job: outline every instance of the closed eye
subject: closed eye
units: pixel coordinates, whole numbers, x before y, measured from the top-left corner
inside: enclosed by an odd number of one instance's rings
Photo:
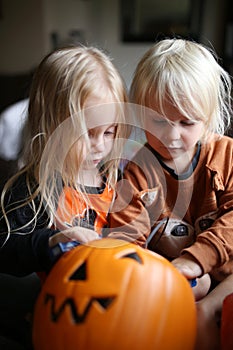
[[[197,124],[197,122],[191,121],[187,120],[189,121],[181,121],[181,124],[185,126],[193,126]]]
[[[162,125],[163,124],[167,124],[167,120],[165,119],[153,119],[153,121],[154,123]]]
[[[114,127],[116,126],[112,127],[106,130],[104,133],[105,136],[111,136],[115,137],[116,131],[116,127]]]

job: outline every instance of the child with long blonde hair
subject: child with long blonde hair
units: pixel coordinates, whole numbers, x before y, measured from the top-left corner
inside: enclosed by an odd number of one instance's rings
[[[5,186],[1,199],[0,260],[1,272],[12,273],[26,273],[34,271],[48,271],[55,257],[51,255],[51,248],[62,242],[78,241],[84,243],[101,236],[108,223],[107,217],[113,201],[115,188],[119,175],[119,163],[123,142],[128,135],[123,104],[128,101],[123,81],[108,55],[101,50],[93,47],[78,46],[59,49],[47,55],[38,66],[33,79],[29,99],[28,119],[24,139],[25,148],[22,160],[24,166]]]

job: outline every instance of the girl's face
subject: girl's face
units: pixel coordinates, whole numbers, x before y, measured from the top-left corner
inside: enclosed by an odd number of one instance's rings
[[[183,116],[179,110],[170,103],[164,104],[164,113],[166,117],[156,112],[156,106],[152,103],[149,108],[154,109],[146,115],[145,123],[146,135],[148,142],[153,149],[158,152],[165,162],[177,159],[181,159],[184,154],[187,155],[193,156],[195,151],[197,142],[200,140],[203,132],[204,126],[203,121],[195,119],[190,120]]]
[[[96,167],[104,158],[106,158],[111,151],[112,150],[116,133],[116,112],[114,103],[113,99],[108,97],[104,98],[91,97],[87,99],[84,107],[85,109],[86,123],[88,131],[88,137],[90,144],[90,149],[87,148],[83,150],[84,152],[84,162],[82,168],[85,169]]]

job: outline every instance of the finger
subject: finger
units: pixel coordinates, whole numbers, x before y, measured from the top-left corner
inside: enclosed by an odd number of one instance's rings
[[[54,235],[49,238],[49,247],[53,247],[54,246],[60,242],[69,242],[71,239],[67,236],[60,232]]]
[[[77,240],[82,242],[85,243],[91,240],[98,239],[99,237],[99,235],[94,231],[86,228],[78,227],[72,227],[61,232],[68,237],[73,240]]]

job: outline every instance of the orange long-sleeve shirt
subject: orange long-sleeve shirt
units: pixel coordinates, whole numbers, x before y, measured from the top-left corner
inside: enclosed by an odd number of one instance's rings
[[[145,247],[155,228],[156,232],[148,245],[149,248],[170,259],[177,257],[183,252],[187,252],[196,258],[204,273],[210,272],[216,280],[221,280],[233,272],[233,139],[224,136],[220,139],[216,139],[206,144],[202,144],[198,161],[193,170],[186,176],[180,178],[173,175],[164,167],[154,151],[147,144],[143,147],[125,169],[125,180],[118,183],[117,198],[110,217],[111,232],[109,236],[129,240]]]

